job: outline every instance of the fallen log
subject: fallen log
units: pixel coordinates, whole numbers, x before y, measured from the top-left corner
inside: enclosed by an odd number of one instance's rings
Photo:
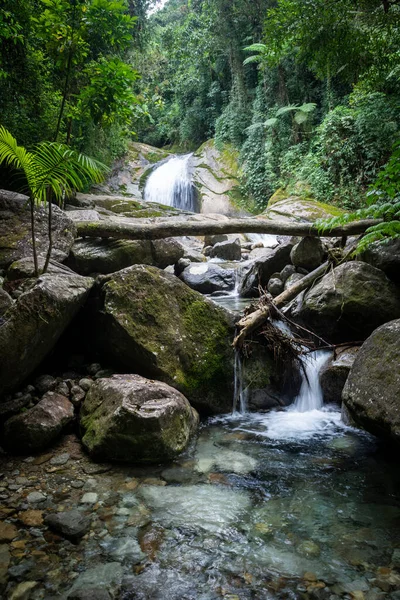
[[[205,218],[201,220],[191,220],[187,216],[186,219],[170,221],[156,218],[150,223],[137,219],[133,222],[96,221],[92,222],[84,221],[76,222],[78,236],[82,237],[142,240],[152,240],[170,237],[211,235],[216,234],[254,233],[293,236],[312,236],[335,237],[352,236],[362,234],[371,226],[379,224],[383,220],[362,220],[335,227],[322,233],[316,225],[307,223],[275,222],[260,218],[243,218],[237,219],[231,218],[220,221]]]
[[[245,340],[252,332],[263,324],[269,316],[270,310],[269,306],[265,306],[256,310],[252,313],[242,318],[237,324],[240,330],[232,345],[236,348],[242,347]],[[326,261],[316,269],[304,277],[299,281],[276,297],[274,299],[274,305],[279,308],[297,296],[302,291],[307,288],[317,279],[325,274],[329,266],[329,261]]]

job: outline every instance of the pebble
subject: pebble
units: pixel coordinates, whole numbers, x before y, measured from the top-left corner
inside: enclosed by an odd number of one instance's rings
[[[50,460],[50,464],[54,465],[58,465],[58,466],[66,464],[70,458],[70,454],[68,453],[62,453],[51,458]]]
[[[27,510],[19,513],[18,518],[24,525],[29,526],[35,527],[39,526],[43,524],[43,515],[42,511],[38,510]]]
[[[38,584],[38,582],[32,581],[23,582],[18,584],[9,597],[9,600],[26,600],[30,597],[30,593]]]
[[[82,504],[95,504],[98,500],[98,494],[93,492],[89,492],[85,494],[84,495],[79,502]]]
[[[40,492],[36,491],[32,492],[27,496],[27,501],[31,503],[37,503],[46,500],[46,495]]]
[[[76,481],[71,481],[70,486],[75,489],[79,489],[83,487],[85,483],[83,480],[74,480]]]
[[[13,540],[18,534],[18,530],[16,526],[15,525],[3,522],[0,522],[0,543],[3,542],[9,542]]]

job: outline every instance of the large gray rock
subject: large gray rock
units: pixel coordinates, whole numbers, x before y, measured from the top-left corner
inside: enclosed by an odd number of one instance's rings
[[[304,295],[303,301],[294,310],[292,316],[297,320],[323,337],[333,341],[345,341],[365,339],[378,326],[400,316],[400,291],[386,276],[382,271],[364,262],[348,262],[342,264],[330,271]]]
[[[234,261],[241,260],[241,246],[240,241],[238,238],[234,240],[229,240],[215,243],[211,249],[210,254],[210,258],[218,258],[229,261]]]
[[[216,291],[223,291],[227,292],[232,291],[235,285],[235,270],[216,263],[195,263],[186,267],[180,275],[180,279],[190,287],[195,290],[204,294],[210,294]]]
[[[5,268],[15,261],[28,256],[32,257],[31,221],[28,197],[4,190],[0,190],[0,268]],[[53,219],[52,232],[54,242],[52,256],[55,260],[63,261],[68,255],[76,236],[76,228],[74,223],[67,214],[56,206],[53,206]],[[47,208],[38,205],[35,209],[35,236],[38,255],[45,256],[48,248],[48,213]]]
[[[54,441],[59,435],[66,425],[71,422],[74,417],[74,410],[73,406],[67,398],[55,393],[49,392],[32,408],[26,412],[14,416],[7,420],[4,426],[3,440],[3,444],[6,450],[16,453],[26,454],[38,451],[46,447]]]
[[[7,317],[6,316],[7,311],[11,308],[13,304],[13,300],[12,299],[9,295],[4,289],[0,287],[0,323],[3,322],[3,317]]]
[[[80,414],[80,423],[83,435],[82,440],[86,448],[92,455],[105,459],[136,463],[158,463],[174,459],[186,448],[198,425],[198,416],[185,397],[175,389],[164,383],[146,379],[137,375],[115,375],[110,378],[97,380],[91,387],[82,406]]]
[[[278,237],[279,244],[273,248],[262,248],[255,250],[250,254],[250,258],[253,262],[244,276],[240,286],[240,295],[244,297],[258,296],[259,285],[266,287],[270,278],[274,273],[282,270],[290,261],[290,253],[294,245],[294,241],[290,238]]]
[[[67,263],[73,270],[82,275],[89,275],[94,273],[109,274],[135,264],[143,264],[154,265],[160,268],[175,264],[184,255],[184,248],[173,238],[152,241],[140,240],[78,239],[72,247]]]
[[[65,329],[84,302],[93,284],[93,280],[71,273],[47,274],[32,282],[32,287],[18,298],[8,310],[6,319],[0,328],[0,398],[17,388],[35,369],[54,346]]]
[[[350,347],[346,348],[337,349],[336,357],[332,356],[323,367],[320,372],[320,382],[325,403],[335,403],[340,405],[341,403],[342,392],[347,379],[348,375],[357,355],[359,348],[357,347]]]
[[[290,256],[292,264],[297,267],[301,267],[311,271],[315,269],[322,264],[325,254],[325,250],[321,241],[320,238],[306,236],[292,248]]]
[[[105,279],[99,291],[98,308],[93,314],[91,341],[111,362],[120,364],[145,376],[161,380],[180,390],[196,408],[211,413],[226,412],[231,408],[233,388],[233,355],[231,345],[234,333],[234,326],[231,316],[224,310],[188,287],[175,276],[150,266],[137,265],[120,271]]]
[[[47,515],[45,519],[45,524],[54,531],[73,541],[77,541],[89,531],[91,521],[90,517],[86,516],[76,509],[69,511],[61,512]]]
[[[400,283],[400,237],[384,242],[376,242],[370,245],[367,249],[361,256],[362,260],[384,271],[389,278],[398,283]]]
[[[343,391],[342,398],[346,408],[355,422],[375,435],[382,436],[390,441],[400,444],[400,320],[398,319],[387,323],[375,330],[362,346],[351,370]]]

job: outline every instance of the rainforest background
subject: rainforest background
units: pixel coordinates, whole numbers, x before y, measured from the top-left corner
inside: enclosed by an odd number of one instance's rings
[[[29,147],[43,140],[58,140],[109,164],[124,154],[131,139],[180,152],[196,149],[204,141],[214,137],[217,147],[228,149],[239,161],[241,169],[241,207],[256,213],[265,208],[271,195],[281,187],[350,209],[366,206],[371,194],[393,201],[399,198],[400,152],[398,144],[400,123],[400,2],[390,0],[170,0],[158,11],[151,0],[2,0],[0,16],[0,123],[11,131],[19,143]]]

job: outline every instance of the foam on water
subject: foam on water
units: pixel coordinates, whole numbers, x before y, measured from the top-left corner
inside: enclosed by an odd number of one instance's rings
[[[262,243],[264,247],[275,247],[278,243],[277,239],[278,235],[269,234],[265,234],[249,233],[247,234],[246,235],[247,239],[254,244],[258,243]]]

